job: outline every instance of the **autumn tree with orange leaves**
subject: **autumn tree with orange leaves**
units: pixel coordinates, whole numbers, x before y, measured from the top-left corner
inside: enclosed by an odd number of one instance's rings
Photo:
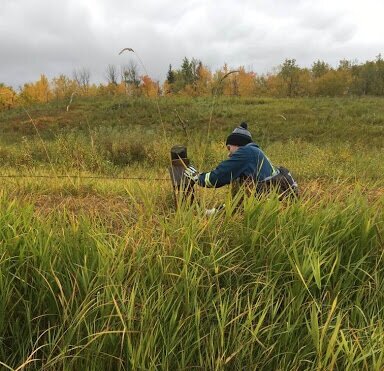
[[[86,68],[76,70],[72,79],[62,74],[50,81],[43,73],[37,82],[25,83],[18,93],[12,88],[0,83],[0,110],[15,107],[20,101],[24,104],[35,103],[44,103],[54,100],[67,100],[75,93],[79,96],[110,96],[143,97],[152,98],[160,95],[167,96],[180,95],[196,97],[212,95],[216,96],[251,97],[274,97],[333,96],[371,95],[384,96],[384,61],[380,53],[374,61],[370,61],[360,64],[346,60],[341,60],[338,67],[334,68],[322,60],[315,61],[310,68],[302,68],[297,64],[295,59],[287,59],[272,73],[258,75],[242,66],[238,67],[229,67],[226,63],[216,71],[212,71],[198,59],[184,57],[178,70],[169,65],[167,77],[160,90],[159,82],[155,81],[148,75],[140,76],[138,67],[132,60],[129,65],[121,66],[120,77],[120,83],[118,79],[117,68],[112,65],[108,65],[106,77],[108,83],[96,85],[90,83],[90,71]]]
[[[142,91],[144,96],[149,97],[156,97],[157,94],[158,96],[159,87],[158,83],[152,80],[148,75],[143,75],[145,76],[141,76],[141,82],[142,80],[140,87]]]

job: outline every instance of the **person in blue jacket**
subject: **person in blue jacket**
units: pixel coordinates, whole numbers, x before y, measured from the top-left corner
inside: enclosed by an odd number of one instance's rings
[[[241,184],[245,183],[254,185],[257,193],[264,193],[268,192],[273,188],[279,192],[281,199],[286,194],[298,196],[297,184],[292,177],[290,173],[286,168],[274,166],[258,145],[253,142],[251,133],[248,130],[248,126],[246,122],[242,122],[227,138],[226,145],[229,152],[229,158],[220,163],[216,168],[208,172],[199,173],[192,165],[186,168],[184,172],[185,177],[200,186],[217,188],[225,185],[234,183],[235,181]]]

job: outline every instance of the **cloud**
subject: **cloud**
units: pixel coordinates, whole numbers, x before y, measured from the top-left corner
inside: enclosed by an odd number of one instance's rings
[[[76,0],[56,2],[46,0],[0,0],[0,43],[1,47],[0,70],[0,81],[16,86],[29,81],[36,81],[42,72],[51,78],[62,73],[71,76],[74,69],[83,67],[90,68],[92,82],[103,82],[106,68],[110,63],[119,66],[139,56],[149,74],[156,79],[164,80],[170,63],[178,69],[184,56],[199,58],[213,70],[227,62],[231,67],[250,66],[257,72],[267,72],[288,58],[295,58],[300,65],[310,65],[315,59],[322,59],[332,64],[343,58],[364,60],[371,59],[382,51],[381,36],[384,32],[380,18],[384,7],[379,0],[367,0],[363,8],[360,2],[349,0],[315,2],[311,0],[223,0],[219,2],[211,0],[194,0],[186,2],[171,0]],[[138,53],[118,56],[118,52],[124,47],[131,47]],[[141,74],[146,73],[141,65]]]

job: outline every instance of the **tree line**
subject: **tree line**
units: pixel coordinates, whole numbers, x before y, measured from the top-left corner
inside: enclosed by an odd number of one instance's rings
[[[37,82],[26,83],[16,91],[11,87],[0,83],[0,109],[12,108],[21,104],[41,103],[56,100],[70,99],[75,94],[81,96],[94,96],[123,95],[135,97],[140,96],[150,97],[180,95],[197,97],[215,95],[247,97],[269,97],[342,96],[360,96],[367,95],[384,96],[384,61],[380,53],[374,60],[363,63],[341,60],[336,68],[321,60],[314,61],[310,68],[303,68],[298,65],[295,59],[287,59],[275,69],[275,72],[260,75],[242,66],[235,68],[229,68],[227,64],[213,72],[198,59],[185,57],[177,70],[170,65],[165,80],[162,84],[147,75],[141,75],[137,64],[131,60],[128,64],[118,67],[110,65],[105,69],[105,82],[98,85],[91,83],[91,74],[88,68],[74,69],[72,77],[61,75],[50,80],[43,74]]]

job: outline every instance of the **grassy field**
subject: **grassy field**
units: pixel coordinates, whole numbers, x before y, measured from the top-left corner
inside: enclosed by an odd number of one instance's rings
[[[66,112],[67,101],[0,112],[0,364],[2,369],[86,370],[152,370],[156,369],[249,370],[382,370],[384,366],[384,138],[384,100],[379,98],[345,99],[222,99],[162,98],[158,101],[141,99],[99,98],[76,100]],[[240,121],[247,120],[254,138],[274,163],[288,167],[299,181],[302,197],[298,202],[279,203],[276,196],[259,200],[247,197],[239,206],[239,198],[232,199],[228,189],[210,190],[196,189],[196,203],[175,208],[168,172],[170,147],[175,144],[187,144],[190,159],[201,170],[208,170],[226,156],[224,139]],[[225,212],[209,217],[203,211],[224,201],[227,206]]]

